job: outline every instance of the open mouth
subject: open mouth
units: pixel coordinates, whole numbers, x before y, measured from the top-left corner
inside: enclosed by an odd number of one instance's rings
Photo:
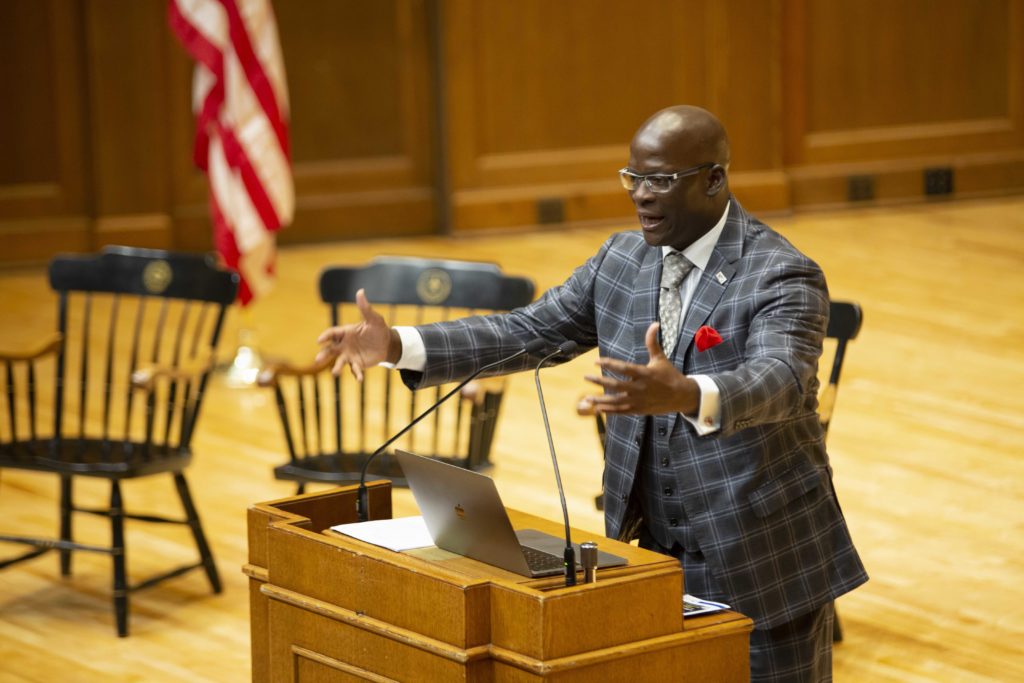
[[[638,214],[639,221],[641,226],[644,230],[650,230],[656,228],[662,221],[664,217],[662,216],[657,216]]]

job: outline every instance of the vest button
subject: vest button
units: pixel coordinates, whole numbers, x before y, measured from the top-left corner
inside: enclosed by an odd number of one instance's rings
[[[664,494],[668,496],[672,495],[673,491],[671,487],[665,487],[664,490]]]

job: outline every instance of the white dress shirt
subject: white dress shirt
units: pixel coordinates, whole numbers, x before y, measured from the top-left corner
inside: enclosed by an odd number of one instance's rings
[[[694,266],[680,284],[681,318],[684,321],[702,272],[706,270],[710,258],[724,228],[731,202],[729,202],[719,220],[714,227],[681,252]],[[720,393],[717,384],[707,375],[690,375],[697,383],[700,389],[700,400],[697,416],[682,415],[694,428],[699,435],[709,434],[720,430]],[[663,257],[676,250],[670,247],[662,247]]]

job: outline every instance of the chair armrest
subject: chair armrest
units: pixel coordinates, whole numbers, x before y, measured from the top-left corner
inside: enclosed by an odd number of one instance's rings
[[[63,339],[61,333],[54,333],[49,337],[26,350],[13,351],[13,350],[0,349],[0,361],[24,361],[33,360],[55,352],[59,349]]]
[[[134,371],[131,378],[133,388],[148,391],[152,390],[157,380],[161,378],[166,378],[172,381],[189,381],[196,380],[213,368],[214,359],[211,355],[204,358],[191,359],[177,366],[155,363],[143,365]]]
[[[299,377],[314,376],[330,369],[334,362],[335,358],[325,358],[318,362],[303,366],[295,365],[283,360],[270,361],[262,368],[257,377],[257,384],[261,387],[276,387],[282,377]]]

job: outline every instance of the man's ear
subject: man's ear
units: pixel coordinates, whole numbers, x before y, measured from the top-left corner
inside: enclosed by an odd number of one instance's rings
[[[714,196],[726,186],[726,171],[721,165],[715,164],[709,171],[707,176],[708,180],[706,193],[710,196]]]

